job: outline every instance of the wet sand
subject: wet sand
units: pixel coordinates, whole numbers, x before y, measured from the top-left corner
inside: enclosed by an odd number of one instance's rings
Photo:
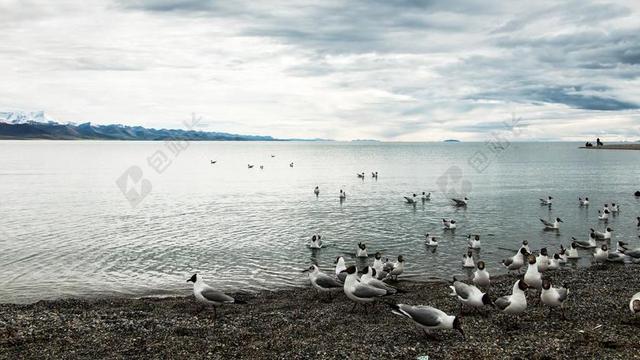
[[[311,288],[235,295],[249,304],[224,306],[214,322],[212,310],[200,311],[193,297],[128,299],[122,298],[44,301],[28,305],[0,304],[0,359],[58,358],[126,358],[299,359],[373,359],[378,358],[413,359],[427,355],[432,359],[481,359],[485,358],[556,359],[584,358],[615,359],[640,358],[640,321],[633,318],[628,307],[629,298],[640,289],[640,266],[612,264],[607,267],[546,272],[555,284],[567,284],[571,293],[566,308],[567,320],[562,320],[558,312],[538,305],[530,307],[516,322],[490,308],[481,313],[470,312],[463,315],[462,324],[466,334],[466,341],[458,332],[442,331],[435,334],[436,339],[428,338],[408,319],[392,314],[384,302],[433,305],[449,313],[458,312],[458,303],[449,296],[448,283],[414,283],[402,281],[395,284],[409,292],[381,299],[374,308],[366,311],[361,308],[350,314],[352,303],[339,291],[332,300],[322,300]],[[493,299],[509,293],[516,276],[503,275],[495,279],[490,293]]]

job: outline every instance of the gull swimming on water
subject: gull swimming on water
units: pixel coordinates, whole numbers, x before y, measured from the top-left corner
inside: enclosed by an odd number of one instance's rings
[[[428,246],[434,247],[438,246],[438,243],[436,237],[432,236],[430,238],[429,234],[426,234],[426,240],[425,244]]]
[[[360,178],[364,180],[365,176],[365,173],[363,172],[356,175],[358,176],[356,177]]]
[[[247,302],[235,299],[232,297],[214,289],[205,283],[204,282],[201,276],[196,273],[191,278],[186,281],[189,282],[193,282],[193,292],[195,297],[198,302],[208,305],[212,305],[214,310],[214,320],[217,316],[216,308],[224,304],[236,303],[239,304],[244,304]]]
[[[560,248],[559,256],[560,260],[560,264],[565,264],[568,260],[567,250],[561,243]]]
[[[346,199],[346,192],[344,192],[341,188],[339,196],[340,200],[342,200]]]
[[[552,196],[548,196],[547,199],[539,199],[541,203],[541,205],[545,205],[549,206],[553,204],[552,203],[553,197]]]
[[[579,197],[578,199],[579,201],[580,206],[588,206],[589,204],[589,199],[590,198],[586,197],[583,199]]]
[[[427,195],[425,192],[422,192],[421,200],[424,201],[429,201],[430,199],[431,195],[430,191]]]
[[[578,246],[575,240],[571,244],[570,248],[567,251],[567,258],[570,259],[579,259],[580,257],[579,253],[578,252]]]
[[[321,293],[334,292],[339,290],[343,288],[343,284],[333,277],[326,274],[320,271],[318,267],[314,264],[307,269],[303,270],[303,272],[308,272],[311,284],[317,291]]]
[[[459,331],[464,339],[464,333],[461,327],[460,319],[458,316],[448,315],[442,311],[436,308],[428,306],[414,306],[403,304],[389,304],[394,314],[406,317],[413,321],[424,331],[425,335],[430,336],[430,334],[426,331],[430,330],[451,329]]]
[[[475,263],[473,257],[473,252],[470,250],[469,249],[467,253],[463,255],[463,268],[473,268],[475,267]]]
[[[417,195],[414,193],[412,198],[406,196],[404,197],[407,203],[415,205],[417,203],[416,199]]]
[[[602,211],[598,210],[598,219],[607,222],[609,218],[609,213],[611,212],[607,209],[605,209]]]
[[[390,267],[388,268],[383,269],[388,272],[387,278],[388,277],[397,280],[397,277],[403,273],[404,269],[404,259],[402,255],[399,255],[396,262]]]
[[[311,239],[310,248],[315,249],[320,249],[322,246],[321,235],[313,235]]]
[[[468,205],[469,198],[465,197],[462,199],[458,199],[454,198],[450,199],[454,202],[454,205],[460,207],[464,207]]]
[[[337,279],[343,283],[347,276],[346,271],[347,267],[346,267],[344,258],[342,256],[338,256],[335,262],[336,266],[335,269],[335,274]]]
[[[365,243],[360,242],[359,241],[358,246],[356,253],[356,257],[361,258],[367,258],[368,256]]]
[[[320,191],[318,186],[317,185],[314,189],[314,194],[317,196],[319,196]]]
[[[559,229],[559,223],[562,222],[564,222],[558,217],[556,217],[556,218],[553,223],[552,223],[541,218],[540,217],[540,221],[544,224],[545,228],[545,230],[555,230]]]
[[[468,243],[468,247],[472,249],[480,249],[481,246],[480,237],[479,235],[473,235],[473,236],[469,234],[468,236],[467,234]]]
[[[613,203],[612,204],[611,209],[610,211],[615,214],[619,212],[619,206],[617,204]]]
[[[564,287],[552,287],[550,280],[546,279],[543,281],[542,288],[540,297],[542,304],[552,307],[559,307],[561,311],[562,317],[565,320],[564,307],[564,303],[568,297],[569,293],[568,289]]]
[[[443,218],[442,220],[444,228],[444,229],[451,230],[455,229],[456,227],[456,221],[452,219],[450,219],[448,220]]]
[[[591,233],[594,233],[597,240],[609,240],[611,239],[613,230],[609,227],[607,227],[604,232],[595,231],[592,227],[592,229],[590,229]]]
[[[597,245],[596,241],[596,237],[594,233],[590,233],[589,236],[589,240],[587,241],[580,241],[578,240],[574,237],[572,237],[573,243],[575,243],[577,247],[586,249],[595,248]]]
[[[490,274],[486,269],[484,261],[479,260],[476,265],[477,267],[473,274],[472,282],[477,286],[486,288],[490,286]]]

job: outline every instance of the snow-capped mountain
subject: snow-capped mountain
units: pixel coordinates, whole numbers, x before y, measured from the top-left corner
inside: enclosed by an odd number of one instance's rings
[[[54,119],[46,115],[44,111],[40,111],[26,112],[22,111],[4,112],[0,111],[0,122],[5,123],[11,124],[15,124],[40,123],[57,123]]]

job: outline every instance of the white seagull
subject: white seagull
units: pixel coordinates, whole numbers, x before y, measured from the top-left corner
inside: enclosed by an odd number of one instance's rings
[[[540,289],[542,285],[542,277],[538,269],[535,256],[531,255],[528,258],[528,264],[529,264],[524,276],[524,281],[527,285],[527,286],[531,288]]]
[[[335,272],[336,278],[342,282],[345,280],[347,275],[346,272],[347,266],[346,268],[344,257],[340,256],[336,258],[335,265],[336,263]]]
[[[564,264],[568,261],[568,257],[567,250],[561,243],[560,247],[559,258],[560,264]]]
[[[417,195],[415,193],[411,196],[413,197],[409,197],[405,196],[404,198],[408,204],[412,204],[414,205],[418,202],[416,201]]]
[[[588,206],[589,204],[589,199],[590,198],[586,197],[583,199],[579,197],[578,199],[579,201],[580,206]]]
[[[486,305],[494,306],[493,305],[488,294],[482,292],[478,287],[464,283],[460,281],[455,280],[454,276],[454,281],[450,288],[452,291],[451,296],[456,296],[458,301],[460,302],[461,306],[466,305],[470,306],[474,308],[480,308]]]
[[[367,258],[368,256],[365,243],[359,242],[356,254],[356,257],[361,258]]]
[[[612,204],[611,209],[610,211],[615,214],[619,212],[619,206],[617,204],[613,203]]]
[[[372,303],[377,298],[388,294],[388,291],[365,284],[358,279],[357,271],[355,266],[351,265],[346,269],[347,276],[344,282],[343,290],[345,294],[350,300],[354,301],[354,305],[353,310],[357,304],[363,304]]]
[[[502,263],[509,271],[519,271],[524,264],[524,257],[530,253],[525,249],[524,245],[513,257],[503,260]]]
[[[373,268],[376,272],[377,277],[379,280],[382,276],[383,277],[387,275],[383,273],[384,264],[381,259],[382,254],[380,252],[376,252],[374,256],[374,261],[372,266]]]
[[[603,211],[598,210],[598,219],[607,222],[608,220],[610,211],[608,209],[604,209]]]
[[[346,199],[346,192],[344,192],[341,188],[339,196],[340,200],[342,200]]]
[[[490,274],[486,269],[484,261],[478,261],[476,265],[477,267],[473,274],[472,282],[477,286],[486,288],[490,286]]]
[[[569,293],[569,289],[562,287],[552,287],[551,282],[547,279],[543,280],[542,288],[540,297],[542,304],[552,307],[559,307],[561,311],[562,317],[565,320],[564,309],[564,303],[568,297]]]
[[[244,304],[247,302],[237,300],[232,297],[214,289],[206,284],[203,280],[201,276],[196,273],[191,278],[186,281],[189,282],[193,282],[193,292],[195,297],[198,302],[208,305],[212,305],[214,310],[214,320],[217,316],[216,308],[224,304],[236,303],[239,304]]]
[[[335,278],[324,273],[320,271],[318,267],[314,264],[307,269],[303,270],[303,272],[308,272],[311,284],[318,292],[323,293],[333,292],[338,291],[343,288],[343,284]]]
[[[468,242],[468,247],[472,249],[480,249],[481,247],[480,236],[478,235],[469,235],[467,236]]]
[[[601,240],[610,240],[612,237],[613,228],[607,227],[604,232],[595,231],[593,228],[590,229],[591,233],[594,233],[596,237],[596,239]]]
[[[310,248],[315,249],[320,249],[322,246],[321,235],[313,235],[311,239]]]
[[[402,255],[399,255],[396,262],[389,268],[384,270],[388,271],[388,273],[387,277],[389,277],[397,281],[397,277],[403,273],[404,269],[404,259]]]
[[[538,271],[541,272],[545,272],[549,267],[550,261],[548,256],[548,252],[546,248],[542,248],[540,251],[540,255],[537,256],[536,261],[538,267]]]
[[[504,296],[496,299],[494,303],[496,307],[506,314],[518,314],[523,313],[527,306],[525,291],[528,287],[523,280],[518,280],[513,286],[512,290],[512,294],[508,296]]]
[[[580,241],[578,240],[574,237],[572,237],[573,243],[575,243],[577,247],[587,249],[594,248],[597,246],[595,233],[590,233],[589,236],[589,240],[587,241]]]
[[[394,294],[399,290],[385,283],[377,278],[377,274],[374,268],[368,266],[364,269],[362,274],[360,278],[360,281],[368,285],[387,291],[387,294]]]
[[[461,327],[459,316],[448,315],[439,309],[428,306],[414,306],[403,304],[389,304],[391,307],[394,314],[407,317],[413,321],[423,330],[426,335],[430,336],[427,330],[453,329],[459,331],[464,339],[464,333]]]
[[[631,311],[634,315],[640,313],[640,292],[639,292],[632,296],[632,297],[629,304],[629,307]]]
[[[429,201],[431,196],[431,195],[430,191],[429,193],[422,192],[421,200],[424,201]]]
[[[320,191],[318,186],[317,185],[314,189],[314,194],[317,196],[319,196]]]
[[[570,248],[567,251],[567,258],[570,259],[579,259],[580,257],[579,253],[578,252],[578,246],[575,240],[571,244]]]
[[[463,268],[473,268],[475,267],[475,263],[473,257],[473,252],[470,250],[469,249],[467,253],[463,255]]]
[[[465,197],[462,199],[453,198],[451,199],[454,203],[454,206],[460,207],[464,207],[468,205],[469,198]]]
[[[555,230],[559,229],[559,223],[562,222],[564,222],[558,217],[557,216],[553,223],[550,222],[546,220],[540,218],[540,221],[544,224],[545,228],[545,230]]]
[[[452,230],[456,228],[456,221],[452,219],[450,219],[448,220],[443,218],[442,220],[444,228],[444,229],[448,230]]]
[[[547,270],[556,270],[560,269],[561,265],[561,258],[559,254],[557,253],[556,252],[550,260],[549,258],[549,264]]]
[[[541,203],[541,205],[545,205],[549,206],[553,204],[552,203],[553,197],[549,196],[548,195],[547,199],[539,199]]]
[[[594,253],[593,254],[593,259],[596,264],[600,264],[605,262],[607,261],[609,257],[609,253],[608,248],[606,244],[603,244],[600,248],[596,248]]]
[[[428,233],[426,236],[426,240],[425,244],[428,246],[434,247],[438,246],[438,243],[436,237],[432,236],[430,237]]]

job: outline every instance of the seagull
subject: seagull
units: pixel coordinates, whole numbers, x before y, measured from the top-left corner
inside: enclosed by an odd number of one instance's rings
[[[422,192],[421,200],[424,201],[429,201],[430,199],[431,195],[430,191],[427,195],[425,192]]]
[[[317,196],[319,196],[320,191],[318,186],[317,185],[314,189],[314,194]]]
[[[552,203],[553,197],[549,196],[548,195],[547,199],[539,199],[541,203],[541,205],[545,205],[549,206],[553,204]]]
[[[292,168],[294,167],[294,163],[292,162],[288,165]]]
[[[356,257],[361,258],[367,258],[368,256],[365,243],[359,242],[356,254]]]
[[[535,256],[531,255],[528,258],[528,264],[529,264],[524,276],[524,281],[528,287],[533,288],[540,289],[542,285],[542,278],[541,274],[538,270],[538,266],[537,265]]]
[[[610,240],[612,236],[612,234],[611,234],[613,230],[609,227],[607,227],[604,232],[595,231],[592,227],[592,229],[590,229],[591,233],[594,233],[597,240]]]
[[[315,249],[320,249],[322,246],[321,236],[319,235],[313,235],[311,239],[310,248]]]
[[[619,211],[619,206],[617,204],[613,203],[612,202],[611,212],[614,213],[618,213]]]
[[[519,271],[524,264],[524,256],[529,254],[529,253],[524,246],[520,248],[520,249],[513,257],[503,260],[502,263],[509,271]]]
[[[541,272],[545,272],[549,267],[549,263],[550,263],[548,255],[548,252],[546,248],[542,248],[540,251],[540,255],[537,257],[536,262],[538,267],[538,271]]]
[[[580,206],[588,206],[589,204],[589,199],[590,198],[586,197],[583,199],[579,197],[578,199],[579,201]]]
[[[456,296],[461,305],[461,309],[464,305],[468,305],[474,308],[479,308],[485,305],[489,305],[494,306],[488,294],[482,292],[480,289],[473,285],[469,285],[460,281],[455,280],[454,276],[454,282],[450,287],[453,292],[449,295]]]
[[[444,229],[448,230],[452,230],[456,228],[456,221],[452,219],[450,219],[448,220],[443,218],[442,220],[444,228]]]
[[[476,265],[477,267],[473,274],[472,282],[479,287],[485,287],[485,288],[490,286],[490,273],[486,270],[484,261],[478,261]]]
[[[547,270],[557,270],[559,269],[561,265],[561,258],[559,254],[557,253],[556,252],[550,260],[549,258],[549,264]]]
[[[458,199],[454,198],[450,199],[454,202],[454,206],[460,207],[464,207],[468,205],[469,198],[465,197],[462,199]]]
[[[522,243],[521,248],[525,248],[528,253],[530,253],[531,252],[528,244],[528,240],[523,240]]]
[[[516,281],[516,282],[513,286],[511,295],[498,298],[494,303],[496,307],[506,314],[520,314],[526,309],[527,305],[526,297],[524,291],[528,288],[525,282],[521,279]]]
[[[631,299],[629,305],[629,307],[631,311],[634,315],[639,313],[640,311],[640,292],[637,292]]]
[[[578,246],[575,240],[571,244],[571,245],[567,252],[568,252],[567,257],[569,259],[579,259],[580,257],[577,247],[579,247]]]
[[[463,255],[463,268],[473,268],[475,267],[475,263],[473,258],[473,254],[471,250],[467,250],[469,251],[467,253]]]
[[[540,218],[540,221],[544,224],[545,228],[545,230],[555,230],[559,229],[559,223],[562,222],[564,222],[558,217],[557,216],[553,223],[550,222]]]
[[[377,276],[378,276],[378,279],[382,278],[387,275],[385,273],[383,276],[383,271],[384,265],[381,259],[382,254],[380,252],[376,252],[374,256],[374,261],[372,267],[375,271]]]
[[[272,154],[271,153],[271,158],[275,158],[277,156]]]
[[[480,236],[478,235],[474,235],[472,238],[472,235],[468,235],[467,237],[468,241],[468,247],[472,249],[480,249],[481,245],[480,240]]]
[[[631,257],[634,262],[640,261],[640,248],[632,249],[631,250],[626,248],[627,247],[624,247],[619,251],[625,255]]]
[[[596,236],[594,233],[590,233],[589,236],[589,240],[587,241],[580,241],[578,240],[574,237],[572,237],[573,243],[575,243],[577,247],[582,248],[588,249],[590,248],[594,248],[597,246],[596,241]]]
[[[255,165],[248,164],[248,169],[252,169],[254,166]]]
[[[607,222],[608,220],[610,211],[609,210],[605,208],[603,211],[598,210],[598,219]]]
[[[460,332],[464,339],[464,333],[461,327],[459,316],[448,315],[442,311],[436,308],[428,306],[415,306],[403,304],[389,304],[394,314],[407,317],[412,320],[424,331],[425,335],[429,335],[428,330],[452,329]]]
[[[375,269],[371,267],[367,267],[363,270],[363,274],[361,276],[360,281],[368,285],[387,291],[387,294],[394,294],[399,290],[385,283],[377,278],[377,274]]]
[[[210,163],[212,164],[216,164],[217,162],[217,160],[211,160]]]
[[[363,171],[362,173],[358,173],[357,176],[357,177],[363,179],[364,181],[365,175]]]
[[[407,203],[409,204],[413,204],[415,205],[417,203],[416,198],[417,195],[415,194],[414,193],[412,198],[406,196],[404,197]]]
[[[347,275],[346,271],[346,267],[344,257],[340,256],[336,258],[335,265],[336,263],[335,272],[336,277],[339,281],[344,282],[345,280]]]
[[[561,243],[559,255],[560,259],[560,264],[565,264],[567,261],[568,259],[567,250]]]
[[[260,165],[260,169],[263,170],[264,168],[264,166],[262,165]]]
[[[346,199],[346,192],[344,192],[341,188],[339,196],[340,200],[342,200]]]
[[[543,281],[542,288],[540,297],[542,304],[552,307],[559,307],[561,311],[562,317],[565,320],[564,309],[563,305],[569,294],[569,290],[564,287],[552,287],[550,280],[546,279]]]
[[[593,258],[596,264],[603,263],[608,260],[609,254],[608,248],[606,244],[603,244],[600,248],[596,248],[595,252],[593,254]]]
[[[321,293],[332,292],[337,291],[343,288],[343,284],[333,277],[326,274],[320,271],[318,267],[314,264],[307,269],[303,270],[303,272],[308,272],[311,284],[317,291]]]
[[[402,274],[404,270],[404,259],[402,255],[399,255],[396,262],[393,264],[392,268],[388,269],[388,273],[387,277],[390,277],[396,280],[397,280],[398,275]]]
[[[363,304],[372,303],[377,298],[388,294],[388,291],[365,284],[358,279],[357,271],[355,266],[351,265],[346,270],[347,276],[344,282],[343,290],[346,296],[354,302],[354,309],[357,304]]]
[[[191,278],[186,281],[189,282],[193,282],[193,289],[194,295],[197,301],[204,304],[213,306],[214,312],[214,320],[217,316],[216,307],[229,303],[244,304],[247,302],[237,300],[232,297],[214,289],[205,284],[201,276],[196,273]]]
[[[376,171],[377,172],[372,172],[372,177],[376,179],[378,178],[378,172]]]
[[[436,237],[433,236],[431,237],[430,238],[428,234],[426,236],[426,245],[429,246],[435,247],[439,245],[438,244]]]
[[[637,222],[637,227],[640,227],[640,217],[638,217],[636,218]]]

